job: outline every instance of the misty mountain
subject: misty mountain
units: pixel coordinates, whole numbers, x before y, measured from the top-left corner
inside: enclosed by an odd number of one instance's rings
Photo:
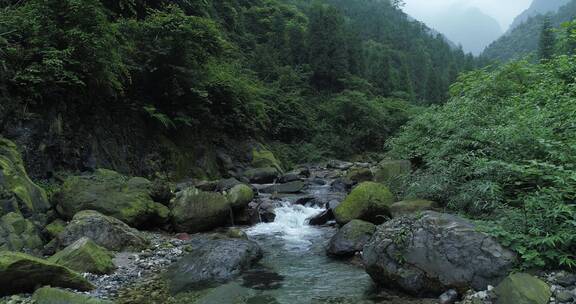
[[[444,34],[449,40],[461,45],[466,52],[470,52],[476,55],[480,54],[486,46],[501,36],[503,32],[499,24],[496,19],[483,13],[480,9],[461,6],[454,6],[449,9],[436,15],[424,21],[427,25]]]
[[[547,15],[549,17],[554,27],[559,27],[564,22],[572,20],[576,17],[576,1],[572,0],[553,13],[549,13],[545,15],[540,14],[529,18],[524,22],[520,24],[488,46],[481,56],[486,59],[504,62],[520,58],[537,52],[542,25]],[[554,0],[535,0],[535,2],[545,2]]]
[[[529,19],[531,17],[551,12],[553,13],[557,12],[559,8],[565,5],[572,0],[533,0],[531,6],[515,18],[508,31],[512,30]]]

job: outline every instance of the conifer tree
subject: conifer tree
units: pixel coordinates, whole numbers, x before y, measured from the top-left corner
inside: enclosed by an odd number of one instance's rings
[[[555,36],[551,22],[547,16],[543,23],[541,32],[540,36],[539,49],[538,55],[540,60],[547,60],[553,57],[554,52],[555,40]]]

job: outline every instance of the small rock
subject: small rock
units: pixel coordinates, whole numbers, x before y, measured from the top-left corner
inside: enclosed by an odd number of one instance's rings
[[[442,304],[451,304],[455,303],[458,299],[458,292],[452,289],[450,289],[442,294],[439,298],[439,303]]]
[[[570,303],[572,302],[574,298],[572,294],[570,292],[566,291],[561,291],[556,294],[556,300],[560,303]]]

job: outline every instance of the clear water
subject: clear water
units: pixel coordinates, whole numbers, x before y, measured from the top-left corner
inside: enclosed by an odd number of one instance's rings
[[[260,244],[264,252],[264,258],[257,267],[236,280],[211,290],[195,303],[207,304],[357,304],[388,303],[392,304],[417,303],[434,303],[393,297],[375,299],[373,291],[373,283],[361,266],[327,257],[325,250],[328,241],[336,231],[336,228],[309,226],[305,220],[323,211],[320,207],[296,205],[291,203],[298,197],[288,197],[275,209],[276,215],[275,222],[258,224],[245,230],[249,237]],[[326,186],[316,186],[308,192],[317,197],[329,199],[333,195]]]

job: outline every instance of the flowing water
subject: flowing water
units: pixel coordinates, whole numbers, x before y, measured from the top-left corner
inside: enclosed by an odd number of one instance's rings
[[[264,258],[255,269],[250,270],[237,280],[213,289],[197,303],[206,304],[244,303],[249,304],[346,304],[399,303],[422,303],[395,297],[384,299],[375,299],[372,281],[361,266],[346,261],[330,259],[325,252],[326,244],[335,232],[336,228],[311,226],[307,224],[307,219],[323,211],[318,206],[305,206],[293,204],[297,197],[286,197],[275,210],[276,218],[273,223],[262,223],[245,230],[249,237],[260,244],[264,252]],[[327,186],[313,186],[309,193],[324,200],[329,199],[332,194]]]

